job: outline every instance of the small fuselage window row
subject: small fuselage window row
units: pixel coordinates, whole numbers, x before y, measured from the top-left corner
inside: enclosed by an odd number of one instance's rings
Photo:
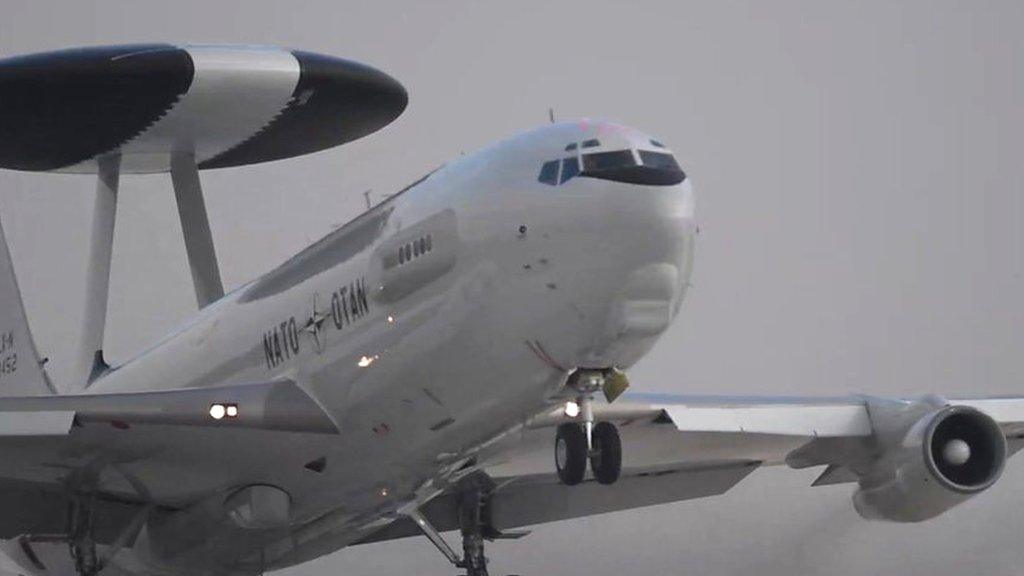
[[[433,247],[433,243],[432,234],[427,234],[418,238],[399,247],[397,262],[398,265],[403,265],[410,262],[415,259],[432,251]]]

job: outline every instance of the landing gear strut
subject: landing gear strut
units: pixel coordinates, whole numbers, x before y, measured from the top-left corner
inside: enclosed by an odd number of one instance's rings
[[[68,510],[68,542],[71,556],[74,560],[76,572],[81,576],[94,576],[100,571],[101,567],[96,548],[96,543],[93,537],[93,497],[87,494],[78,494],[72,501]]]
[[[75,564],[75,570],[79,576],[95,576],[105,568],[113,558],[137,536],[148,519],[153,509],[152,497],[145,486],[135,477],[125,472],[116,465],[111,465],[111,469],[122,476],[135,491],[141,501],[147,503],[138,508],[131,520],[124,525],[112,541],[105,541],[104,556],[98,555],[94,532],[94,519],[97,501],[99,472],[103,467],[104,463],[95,463],[81,473],[76,483],[79,487],[70,494],[70,501],[68,509],[66,541]]]
[[[516,539],[526,536],[529,532],[502,532],[494,528],[490,515],[490,497],[494,487],[493,481],[485,475],[465,478],[463,488],[459,493],[458,510],[459,524],[463,542],[463,556],[459,557],[430,522],[415,505],[400,512],[414,521],[421,530],[452,564],[457,568],[465,570],[465,576],[488,576],[487,561],[485,554],[485,540],[492,541],[499,539]]]
[[[463,494],[460,500],[459,510],[460,516],[460,529],[463,540],[463,548],[464,554],[461,568],[466,569],[466,576],[488,576],[487,565],[487,559],[484,552],[484,530],[486,525],[484,521],[484,513],[486,502],[483,491],[478,489],[469,491]]]
[[[601,370],[575,373],[569,385],[578,392],[576,402],[579,407],[579,417],[582,421],[582,426],[578,423],[565,423],[559,426],[556,434],[555,453],[556,468],[560,479],[566,485],[577,485],[583,481],[588,459],[596,480],[601,484],[612,484],[618,480],[621,470],[621,441],[616,426],[609,422],[595,422],[592,403],[594,392],[604,389],[607,397],[607,374]],[[624,378],[620,372],[612,377]]]

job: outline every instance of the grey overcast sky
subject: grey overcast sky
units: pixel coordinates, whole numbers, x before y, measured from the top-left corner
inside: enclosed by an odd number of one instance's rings
[[[377,66],[402,81],[411,95],[407,113],[384,131],[341,149],[256,167],[205,173],[204,185],[225,281],[230,288],[254,277],[361,211],[363,190],[393,191],[450,158],[546,121],[549,106],[559,118],[603,116],[656,134],[673,146],[696,187],[701,228],[694,285],[679,321],[631,374],[636,387],[646,390],[754,394],[1024,394],[1024,205],[1020,156],[1024,146],[1024,3],[1017,1],[709,1],[429,2],[99,1],[0,0],[0,54],[8,55],[73,46],[148,41],[276,44],[351,58]],[[724,497],[543,526],[527,539],[490,546],[494,572],[606,576],[626,573],[756,575],[896,573],[906,575],[1019,574],[1024,566],[1024,459],[1018,459],[993,490],[927,525],[897,526],[862,522],[850,506],[850,486],[811,489],[815,471],[768,470],[756,473]],[[36,337],[58,378],[69,374],[78,333],[93,182],[87,177],[0,172],[0,208]],[[193,296],[168,178],[149,176],[124,179],[117,227],[107,354],[116,362],[139,352],[194,312]],[[287,572],[287,576],[452,573],[425,539],[349,549]]]

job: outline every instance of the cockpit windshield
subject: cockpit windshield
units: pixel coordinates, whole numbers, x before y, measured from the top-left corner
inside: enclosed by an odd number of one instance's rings
[[[636,165],[636,161],[631,150],[619,150],[617,151],[603,152],[584,154],[583,159],[584,172],[589,172],[621,167],[632,166]]]
[[[670,153],[627,149],[614,151],[583,154],[583,169],[580,176],[644,185],[674,185],[683,182],[686,176]]]
[[[579,144],[571,143],[565,147],[566,152],[578,152],[579,156],[573,155],[564,159],[545,162],[541,168],[538,181],[551,185],[561,185],[575,177],[587,177],[643,185],[672,185],[682,183],[687,177],[669,151],[659,151],[640,149],[625,149],[605,151],[588,151],[601,145],[599,141],[593,140],[586,140]],[[656,145],[664,149],[664,146],[652,140],[652,145]]]

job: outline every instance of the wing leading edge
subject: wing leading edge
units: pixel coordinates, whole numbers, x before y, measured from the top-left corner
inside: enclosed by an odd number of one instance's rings
[[[80,423],[108,423],[118,426],[138,424],[204,427],[233,427],[295,432],[336,434],[339,430],[328,414],[292,380],[149,392],[0,398],[0,436],[43,435],[62,435],[68,433],[73,421]]]

